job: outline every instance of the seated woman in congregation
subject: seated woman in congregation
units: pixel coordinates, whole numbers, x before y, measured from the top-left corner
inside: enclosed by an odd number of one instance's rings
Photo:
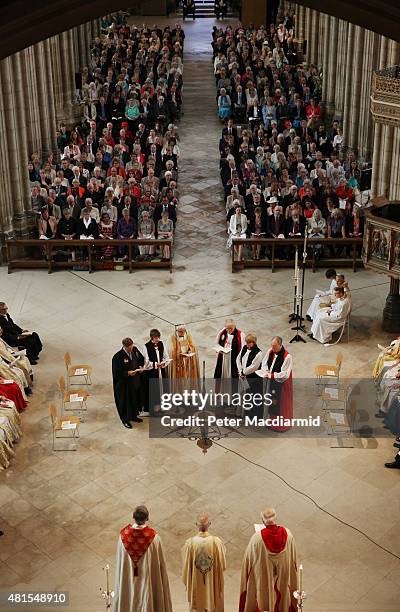
[[[115,225],[113,221],[112,221],[108,212],[103,212],[101,217],[101,221],[99,225],[99,238],[104,239],[113,240],[115,232]],[[111,259],[113,256],[113,247],[111,243],[110,246],[106,246],[101,248],[101,259]]]
[[[138,239],[155,239],[155,225],[153,220],[152,220],[148,211],[144,210],[139,221],[138,226]],[[143,245],[139,247],[139,257],[142,259],[152,260],[151,259],[154,253],[154,247],[150,245]]]
[[[168,212],[163,212],[161,218],[158,222],[157,227],[157,235],[159,239],[173,239],[174,226],[173,222],[169,217]],[[170,247],[167,245],[161,247],[162,251],[162,260],[165,261],[169,260],[171,256]]]
[[[54,216],[49,216],[48,207],[42,209],[39,220],[38,225],[38,229],[39,239],[50,239],[55,238],[57,230],[57,222]]]
[[[327,239],[334,238],[346,238],[345,227],[345,218],[342,212],[339,208],[334,208],[331,213],[327,220]],[[343,247],[337,246],[336,252],[334,247],[330,246],[331,255],[339,257],[342,252]]]
[[[225,88],[222,88],[219,95],[218,100],[218,115],[221,121],[227,121],[231,116],[231,101],[230,97],[227,93]]]
[[[117,224],[116,231],[116,239],[121,240],[131,239],[135,238],[136,230],[136,224],[134,219],[129,216],[129,209],[124,208],[122,212],[122,216],[119,220]],[[118,253],[122,258],[125,262],[128,258],[128,248],[125,246],[118,246]]]
[[[236,206],[235,210],[235,214],[231,216],[229,224],[229,234],[227,244],[227,248],[230,249],[233,247],[234,251],[234,259],[239,262],[242,258],[242,245],[236,245],[232,244],[234,238],[240,238],[245,239],[247,230],[248,222],[247,218],[240,206]]]
[[[254,239],[267,237],[267,219],[266,215],[263,215],[261,207],[257,206],[254,210],[254,216],[250,220],[250,238]],[[253,259],[258,260],[260,259],[261,251],[261,244],[253,244],[252,247],[252,255]]]
[[[327,226],[326,221],[323,217],[320,209],[316,208],[313,213],[311,217],[307,221],[307,232],[308,238],[315,239],[325,239],[327,231]],[[315,252],[318,260],[322,256],[323,250],[323,244],[317,244]]]

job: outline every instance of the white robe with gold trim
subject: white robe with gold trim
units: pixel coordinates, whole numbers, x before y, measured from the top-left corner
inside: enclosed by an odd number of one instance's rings
[[[182,551],[183,555],[183,581],[186,587],[187,597],[191,612],[224,612],[224,571],[226,566],[225,555],[225,547],[220,538],[207,533],[200,533],[186,541]]]

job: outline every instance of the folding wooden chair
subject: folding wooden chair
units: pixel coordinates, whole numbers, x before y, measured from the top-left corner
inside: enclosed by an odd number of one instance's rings
[[[52,429],[52,451],[77,451],[77,444],[70,446],[67,448],[56,448],[56,439],[65,438],[71,438],[75,440],[79,437],[79,425],[81,421],[79,417],[75,416],[67,417],[58,417],[57,412],[56,403],[51,403],[49,406],[49,411],[51,419]],[[65,435],[59,435],[61,431]]]
[[[347,434],[351,435],[354,431],[354,426],[356,419],[356,404],[354,400],[347,405],[347,409],[343,412],[339,412],[333,411],[327,413],[327,422],[329,427],[328,434],[329,435]]]
[[[347,408],[347,404],[349,396],[350,391],[349,382],[347,378],[345,378],[342,385],[332,386],[333,387],[328,386],[323,389],[321,395],[322,404],[321,408],[325,415],[325,421],[326,419],[326,411],[338,411],[345,412]]]
[[[336,364],[329,365],[325,364],[320,364],[315,366],[316,385],[329,384],[339,384],[340,372],[343,361],[343,357],[342,353],[338,353],[336,359]]]
[[[63,376],[60,376],[58,383],[58,387],[60,392],[62,404],[62,414],[69,411],[73,413],[78,412],[83,423],[82,412],[87,412],[87,398],[90,396],[87,390],[82,388],[78,389],[70,390],[66,389],[66,384]]]
[[[72,365],[72,361],[70,353],[66,352],[64,356],[64,360],[66,368],[67,376],[67,386],[87,384],[85,385],[87,386],[92,384],[91,377],[92,370],[92,366],[85,364],[78,364]],[[82,381],[83,378],[84,384]]]
[[[345,320],[341,329],[338,337],[336,341],[334,342],[329,343],[325,343],[324,346],[334,346],[336,345],[340,342],[347,327],[347,343],[349,343],[349,336],[350,332],[349,329],[350,321],[350,317],[351,311],[350,311]]]

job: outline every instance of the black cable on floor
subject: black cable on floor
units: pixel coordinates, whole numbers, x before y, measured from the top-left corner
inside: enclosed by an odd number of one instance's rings
[[[168,320],[147,310],[140,306],[139,306],[120,296],[115,294],[108,290],[79,275],[72,271],[70,273],[81,280],[106,293],[111,296],[124,302],[137,309],[149,315],[165,322],[175,327],[175,324]]]
[[[247,462],[259,468],[272,474],[284,483],[289,488],[298,494],[301,495],[313,503],[317,509],[328,515],[343,525],[348,527],[363,536],[374,545],[400,561],[400,556],[385,547],[374,540],[363,531],[341,519],[322,507],[308,494],[294,487],[281,476],[272,470],[246,457],[240,453],[216,441],[213,441],[214,444],[235,455]]]

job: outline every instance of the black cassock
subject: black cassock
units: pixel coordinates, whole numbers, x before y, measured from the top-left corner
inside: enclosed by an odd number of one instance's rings
[[[133,347],[132,353],[129,354],[122,349],[115,354],[112,359],[112,369],[114,396],[116,405],[120,418],[123,423],[129,422],[138,416],[142,406],[142,374],[138,373],[134,376],[128,376],[128,371],[136,369],[144,365],[144,358],[137,347]]]
[[[30,336],[19,337],[23,330],[12,319],[9,314],[0,316],[0,325],[3,330],[3,338],[10,346],[26,349],[27,358],[31,361],[35,361],[42,349],[42,344],[37,332],[32,332]]]

